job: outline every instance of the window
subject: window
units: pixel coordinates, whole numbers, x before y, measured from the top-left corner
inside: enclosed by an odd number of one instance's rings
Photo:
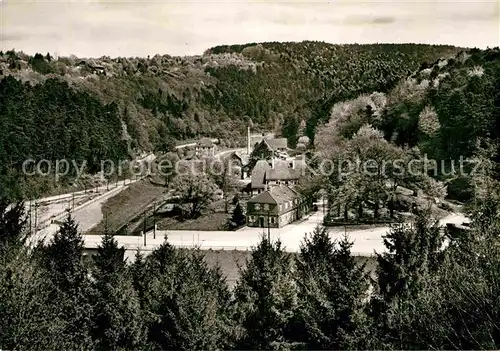
[[[275,224],[275,217],[271,217],[271,224]]]
[[[260,204],[255,204],[255,210],[259,211],[260,209]]]
[[[265,211],[269,211],[269,205],[268,204],[264,204],[264,209]]]

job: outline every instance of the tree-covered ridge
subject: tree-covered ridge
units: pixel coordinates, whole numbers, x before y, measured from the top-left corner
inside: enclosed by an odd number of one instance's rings
[[[424,62],[431,62],[459,51],[455,47],[405,44],[335,45],[318,42],[295,43],[266,43],[254,45],[247,44],[231,49],[209,49],[203,56],[177,57],[156,55],[148,58],[112,58],[86,59],[71,57],[52,58],[49,54],[30,56],[19,52],[9,51],[0,55],[0,68],[2,75],[12,75],[22,80],[37,83],[51,77],[65,80],[76,89],[90,92],[106,103],[115,102],[132,138],[132,147],[143,150],[165,149],[175,140],[191,139],[201,136],[211,136],[229,140],[232,144],[245,134],[245,128],[249,121],[266,128],[273,128],[280,132],[290,123],[307,122],[308,137],[312,138],[318,120],[324,120],[324,106],[372,90],[386,91],[398,80],[415,70]],[[286,135],[292,140],[296,136]]]
[[[328,110],[334,103],[374,90],[385,91],[389,89],[403,77],[418,69],[423,62],[432,62],[441,57],[445,57],[455,54],[460,49],[449,46],[434,46],[415,44],[336,45],[319,42],[305,42],[296,43],[264,43],[250,46],[246,45],[223,46],[210,49],[207,53],[240,54],[253,60],[260,60],[264,63],[256,67],[255,73],[248,71],[242,73],[233,66],[221,68],[212,68],[208,71],[218,79],[217,87],[224,98],[221,103],[225,110],[235,115],[245,114],[255,122],[269,121],[280,130],[288,123],[304,120],[307,124],[307,136],[314,138],[315,127],[319,121],[324,121],[326,116],[324,110]],[[290,140],[295,136],[286,135]]]
[[[33,159],[26,172],[34,172],[36,163],[42,160],[52,162],[63,159],[74,162],[80,167],[85,163],[85,170],[92,173],[100,170],[101,159],[123,160],[129,158],[126,136],[116,104],[104,104],[95,97],[87,93],[75,91],[69,87],[67,83],[57,79],[48,79],[37,85],[24,84],[10,76],[0,79],[0,183],[2,192],[15,191],[21,181],[23,164],[26,160]],[[11,180],[12,184],[6,186]],[[21,178],[16,180],[16,175]],[[49,169],[41,169],[45,172]]]
[[[402,151],[409,150],[412,158],[425,156],[435,161],[440,171],[432,176],[447,183],[449,195],[465,201],[471,197],[470,177],[450,173],[454,170],[458,174],[460,158],[464,161],[464,174],[472,171],[470,161],[482,147],[488,144],[499,144],[500,89],[500,52],[498,48],[481,51],[474,49],[462,52],[449,59],[441,59],[429,64],[424,64],[410,76],[397,83],[395,87],[386,93],[375,92],[370,95],[366,94],[335,104],[330,111],[329,121],[320,127],[316,136],[316,149],[321,154],[339,154],[362,127],[367,124],[379,130],[387,140]],[[493,157],[498,161],[498,151]]]

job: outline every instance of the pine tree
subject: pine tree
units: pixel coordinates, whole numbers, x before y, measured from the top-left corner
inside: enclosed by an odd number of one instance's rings
[[[43,269],[37,263],[36,258],[24,244],[26,238],[25,233],[24,207],[21,203],[9,206],[7,202],[0,201],[0,322],[0,349],[68,349],[75,345],[68,343],[62,335],[66,325],[52,303],[54,299],[52,285]]]
[[[130,277],[125,270],[125,264],[123,260],[124,248],[119,248],[117,242],[109,231],[106,231],[97,253],[93,258],[94,263],[93,270],[93,281],[96,305],[94,309],[94,321],[93,336],[99,347],[103,349],[133,349],[145,344],[145,329],[140,308],[140,302]]]
[[[0,198],[0,249],[5,248],[7,251],[9,247],[16,246],[21,246],[25,243],[27,238],[26,227],[27,221],[25,217],[25,210],[24,203],[20,202],[20,203],[11,204],[6,198]]]
[[[229,227],[232,228],[236,228],[244,224],[245,224],[246,220],[245,213],[244,215],[243,209],[240,203],[238,202],[235,207],[233,211],[232,215],[229,221]]]
[[[417,217],[414,224],[399,223],[392,226],[391,230],[384,238],[384,243],[387,248],[387,252],[377,255],[377,274],[376,295],[372,301],[370,312],[376,323],[375,328],[375,337],[382,342],[381,347],[407,348],[411,343],[410,338],[411,330],[406,330],[404,319],[413,313],[414,307],[414,301],[423,298],[435,275],[441,267],[444,254],[441,250],[443,240],[438,221],[431,220],[429,211],[417,211]]]
[[[147,313],[151,316],[148,331],[148,337],[155,349],[176,349],[181,350],[204,349],[217,349],[226,345],[231,336],[230,322],[227,318],[227,312],[230,295],[225,282],[219,273],[209,268],[199,252],[176,250],[169,244],[165,242],[148,257],[147,266],[149,271],[145,296]]]
[[[35,349],[39,350],[72,349],[76,346],[65,334],[65,330],[68,325],[59,307],[54,301],[54,295],[50,280],[27,250],[17,250],[16,255],[0,255],[0,349]]]
[[[298,275],[300,306],[295,325],[295,333],[297,340],[305,343],[308,349],[336,349],[357,348],[360,344],[361,334],[360,329],[363,317],[362,310],[368,287],[364,265],[357,264],[351,253],[352,243],[345,236],[338,244],[332,241],[326,228],[317,226],[311,235],[304,238],[298,259]]]
[[[83,247],[84,247],[82,235],[78,230],[78,226],[69,214],[67,218],[61,225],[60,228],[51,240],[49,244],[45,249],[45,259],[46,267],[51,275],[51,278],[60,290],[64,292],[71,292],[79,287],[86,279],[86,272],[82,261]]]
[[[74,348],[88,348],[92,347],[91,331],[92,327],[93,304],[91,300],[93,294],[90,282],[88,278],[88,272],[82,260],[83,248],[83,239],[74,220],[68,215],[67,219],[61,225],[59,230],[54,236],[47,247],[42,250],[42,264],[52,285],[53,298],[51,301],[66,325],[63,335]]]
[[[293,346],[290,326],[297,306],[297,293],[296,286],[293,276],[295,268],[293,258],[284,251],[280,241],[273,243],[262,237],[261,241],[253,251],[251,257],[242,271],[235,290],[238,312],[243,331],[237,347],[241,349],[273,349]]]

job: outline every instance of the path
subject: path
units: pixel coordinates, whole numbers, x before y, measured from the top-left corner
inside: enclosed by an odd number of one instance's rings
[[[116,236],[117,241],[128,250],[135,250],[139,248],[144,251],[151,251],[163,242],[166,235],[168,242],[177,247],[184,248],[200,247],[205,250],[239,250],[246,251],[257,245],[263,235],[268,236],[268,228],[252,228],[246,227],[237,231],[211,231],[163,230],[151,231],[147,233],[146,244],[144,246],[144,237],[138,236]],[[288,252],[298,252],[305,233],[311,233],[317,225],[322,223],[323,213],[320,206],[320,210],[311,214],[308,218],[288,225],[282,228],[271,228],[269,232],[271,239],[275,240],[279,238]],[[383,237],[390,227],[378,227],[366,229],[351,230],[346,233],[353,242],[352,253],[357,256],[373,256],[375,252],[384,252],[386,249],[383,242]],[[451,214],[440,221],[443,226],[447,223],[460,224],[467,220],[462,214]],[[85,236],[85,247],[90,248],[95,248],[99,245],[101,238],[97,236]],[[331,239],[341,239],[345,232],[344,227],[335,227],[330,230]]]

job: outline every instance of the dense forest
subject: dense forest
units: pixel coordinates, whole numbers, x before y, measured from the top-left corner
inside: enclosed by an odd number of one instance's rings
[[[471,176],[478,154],[487,152],[492,160],[498,161],[500,106],[500,50],[495,48],[482,51],[475,49],[464,51],[451,58],[425,64],[410,76],[398,82],[395,87],[385,92],[375,92],[337,103],[330,109],[329,120],[317,129],[315,144],[317,153],[328,158],[351,158],[356,155],[346,150],[359,144],[363,151],[358,157],[381,159],[426,159],[429,175],[446,187],[448,197],[464,201],[471,199],[473,187]],[[416,189],[425,189],[422,179],[393,179],[393,183]],[[369,185],[349,184],[361,197],[366,196],[358,190]],[[336,185],[340,192],[345,193],[348,186]],[[376,153],[383,149],[383,155]]]
[[[234,288],[230,289],[219,267],[208,266],[201,251],[176,249],[166,241],[147,256],[139,251],[128,265],[123,260],[123,252],[110,232],[105,233],[96,255],[83,259],[83,239],[70,216],[50,241],[38,244],[28,235],[23,204],[9,206],[4,200],[0,205],[0,346],[4,349],[82,349],[89,350],[142,349],[211,350],[218,349],[271,350],[313,349],[318,350],[349,349],[496,349],[500,346],[499,279],[500,257],[499,246],[499,183],[485,172],[481,176],[484,182],[474,199],[470,229],[442,230],[424,209],[419,209],[415,223],[395,223],[385,237],[386,252],[376,254],[376,274],[369,276],[362,262],[353,256],[349,238],[333,242],[326,229],[319,227],[304,237],[298,254],[289,254],[279,242],[270,242],[263,238],[253,250]]]
[[[15,51],[0,52],[1,95],[0,100],[2,134],[0,141],[1,188],[4,192],[12,187],[11,180],[19,170],[21,160],[31,157],[49,159],[60,157],[89,161],[92,170],[96,159],[130,156],[146,151],[167,151],[178,141],[207,136],[220,138],[226,146],[242,145],[247,125],[252,125],[255,130],[274,130],[288,138],[292,148],[296,143],[301,128],[312,141],[317,124],[328,119],[330,109],[334,103],[371,91],[386,91],[395,85],[399,80],[417,70],[424,63],[453,55],[460,50],[454,47],[409,44],[335,45],[319,42],[281,43],[267,43],[216,47],[208,50],[202,56],[174,57],[167,55],[142,58],[115,58],[103,57],[96,59],[65,57],[38,54],[31,56]],[[51,186],[47,185],[34,192],[43,194]]]
[[[38,187],[33,188],[34,182],[23,183],[27,176],[21,172],[25,160],[33,160],[23,170],[34,175],[38,161],[47,160],[52,164],[41,164],[40,171],[48,173],[53,169],[55,161],[65,159],[75,163],[79,168],[84,166],[87,173],[97,173],[100,169],[101,160],[117,160],[128,159],[127,141],[123,133],[123,123],[116,104],[104,104],[90,94],[71,90],[67,83],[53,78],[33,86],[28,83],[23,83],[10,76],[0,80],[0,156],[0,196],[14,197],[36,195],[44,191],[43,184],[37,183]],[[74,176],[75,167],[67,175]]]

